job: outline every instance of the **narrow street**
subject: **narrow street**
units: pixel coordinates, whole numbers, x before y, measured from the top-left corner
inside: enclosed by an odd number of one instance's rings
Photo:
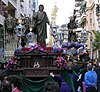
[[[0,92],[100,92],[100,35],[100,0],[64,0],[49,0],[51,1],[43,0],[0,0]]]

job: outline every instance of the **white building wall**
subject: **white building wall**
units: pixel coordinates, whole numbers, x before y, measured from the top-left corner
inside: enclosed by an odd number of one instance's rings
[[[100,26],[99,28],[100,24],[100,14],[98,17],[96,14],[96,4],[100,4],[100,0],[87,0],[87,4],[89,5],[94,3],[95,5],[93,9],[93,23],[94,21],[95,30],[100,30]],[[99,23],[98,21],[99,18]]]
[[[15,12],[15,18],[19,18],[20,16],[20,0],[17,0],[17,8]]]
[[[24,2],[22,2],[24,6],[24,13],[26,16],[27,17],[32,17],[33,15],[33,0],[24,0]],[[18,18],[20,17],[20,11],[21,13],[20,9],[21,11],[20,4],[20,0],[17,0],[17,7],[15,17]],[[35,10],[35,12],[38,8],[38,0],[35,0],[36,7]]]
[[[33,15],[33,0],[25,0],[25,11],[26,17],[32,17]]]
[[[38,0],[32,0],[35,1],[35,6],[36,6],[35,10],[37,13],[38,9],[38,5],[39,7],[38,2]]]
[[[25,5],[24,9],[26,17],[29,17],[29,11],[30,13],[29,8],[29,0],[25,0],[24,6]]]

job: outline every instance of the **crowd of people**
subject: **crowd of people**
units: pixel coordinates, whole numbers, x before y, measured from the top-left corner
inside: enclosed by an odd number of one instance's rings
[[[95,63],[91,61],[91,62],[84,63],[82,66],[78,66],[75,64],[76,65],[67,69],[67,73],[64,73],[69,76],[66,76],[61,74],[57,75],[59,74],[55,75],[54,73],[50,73],[50,74],[54,79],[57,83],[58,82],[60,88],[60,92],[98,92],[100,91],[99,86],[100,85],[99,80],[99,70],[100,70]],[[72,80],[73,83],[71,83],[70,79],[71,80]],[[75,71],[76,73],[76,74],[72,72]],[[64,78],[66,77],[67,79]],[[70,83],[69,82],[70,80]]]
[[[63,69],[58,73],[60,74],[56,74],[52,72],[50,72],[50,76],[52,77],[54,81],[50,81],[45,83],[44,86],[44,92],[99,92],[100,79],[99,78],[99,71],[100,69],[91,61],[92,62],[83,63],[83,65],[79,66],[75,61],[75,63],[72,67],[70,64],[70,66],[66,68],[68,69]],[[21,79],[20,79],[17,77],[10,77],[6,75],[7,76],[1,76],[0,79],[0,92],[23,92]]]
[[[13,77],[3,76],[5,77],[1,76],[0,79],[0,92],[21,92],[21,82],[19,78],[17,77]]]

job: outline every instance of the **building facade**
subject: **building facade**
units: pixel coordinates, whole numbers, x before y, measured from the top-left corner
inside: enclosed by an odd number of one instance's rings
[[[13,51],[12,52],[17,48],[17,41],[18,39],[15,33],[14,32],[14,26],[15,26],[14,24],[16,20],[16,19],[21,18],[23,18],[28,17],[32,19],[33,13],[34,13],[33,9],[37,9],[38,5],[38,0],[0,0],[0,33],[4,35],[2,36],[0,36],[0,40],[2,43],[0,47],[3,47],[8,53],[9,55],[9,51]]]
[[[78,13],[77,9],[75,13],[77,17],[79,22],[78,22],[81,29],[80,30],[80,31],[84,29],[86,30],[87,34],[87,39],[86,43],[87,45],[87,49],[90,50],[91,54],[92,52],[92,58],[98,58],[98,56],[99,56],[97,52],[93,52],[93,47],[91,42],[93,42],[94,37],[95,39],[94,33],[99,30],[100,30],[100,7],[99,9],[100,5],[100,0],[81,0],[76,0],[76,6],[80,5],[79,6],[79,12],[80,16],[78,17],[77,11]],[[80,3],[78,5],[77,1]],[[81,2],[78,1],[83,1]]]
[[[99,9],[100,5],[100,0],[87,0],[86,9],[86,30],[88,30],[91,34],[92,32],[92,39],[91,37],[93,43],[93,39],[95,38],[94,32],[95,34],[95,32],[100,30],[100,7]],[[94,59],[99,57],[100,56],[98,52],[99,51],[94,51],[93,53],[93,57]],[[88,45],[88,48],[93,48],[94,50],[93,46],[90,45],[92,44]],[[88,39],[87,43],[91,42],[89,40]],[[96,6],[99,5],[99,7]],[[89,36],[88,35],[88,37],[89,37]]]

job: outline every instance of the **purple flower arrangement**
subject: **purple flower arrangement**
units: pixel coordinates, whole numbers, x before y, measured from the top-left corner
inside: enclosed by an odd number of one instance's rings
[[[16,68],[17,66],[17,60],[15,56],[11,56],[6,65],[5,66],[5,70],[4,68],[3,72],[10,71]]]
[[[58,68],[63,69],[61,68],[66,68],[67,66],[67,62],[61,55],[59,56],[58,56],[56,61],[54,61],[54,65]]]

